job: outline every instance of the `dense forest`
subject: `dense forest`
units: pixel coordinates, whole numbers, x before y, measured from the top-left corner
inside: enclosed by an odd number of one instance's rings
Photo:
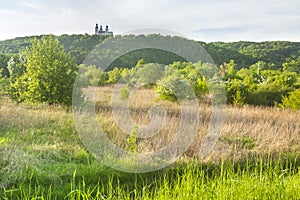
[[[219,42],[215,42],[209,43],[199,42],[199,45],[202,45],[211,56],[216,64],[219,65],[234,59],[236,65],[236,69],[246,68],[259,61],[263,61],[268,64],[269,69],[278,69],[282,67],[282,63],[286,62],[289,59],[295,59],[300,56],[300,43],[298,42],[277,41],[271,42],[263,42],[259,43],[239,41],[241,42],[233,42],[229,43]],[[64,47],[66,51],[70,53],[72,57],[76,59],[76,64],[81,64],[94,47],[105,40],[107,37],[96,35],[90,35],[87,34],[83,35],[65,35],[57,36],[58,40]],[[144,59],[146,63],[151,63],[158,62],[164,64],[170,64],[176,61],[185,61],[176,55],[172,55],[167,52],[163,52],[156,50],[146,49],[130,54],[131,58],[126,55],[120,59],[116,60],[112,65],[110,69],[114,67],[125,68],[130,68],[136,65],[136,60]],[[8,74],[7,68],[7,63],[12,56],[17,56],[18,53],[25,49],[25,47],[30,46],[31,42],[34,38],[40,39],[43,36],[32,36],[28,37],[21,37],[9,40],[0,41],[0,67],[4,69],[3,73]],[[115,36],[114,40],[117,42],[124,36]],[[151,35],[145,37],[162,37],[164,36],[152,35]],[[128,37],[135,37],[133,36],[125,36]]]

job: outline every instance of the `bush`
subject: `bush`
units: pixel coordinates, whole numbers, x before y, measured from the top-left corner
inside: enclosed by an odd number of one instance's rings
[[[119,92],[119,98],[122,100],[128,99],[129,97],[130,92],[129,87],[129,86],[127,83],[126,86],[120,89]]]
[[[300,89],[296,90],[292,92],[290,92],[289,91],[288,96],[284,96],[282,102],[282,104],[280,104],[282,107],[294,109],[300,109]]]
[[[185,99],[191,99],[194,97],[193,93],[195,92],[190,89],[192,88],[186,80],[177,75],[173,75],[165,77],[161,80],[160,80],[155,88],[155,90],[159,96],[161,100],[179,101]]]
[[[138,68],[137,73],[138,81],[144,85],[150,87],[156,84],[159,79],[164,75],[164,66],[159,64],[150,63],[141,66]]]
[[[108,72],[108,79],[106,83],[110,84],[117,83],[122,77],[121,73],[122,71],[121,69],[115,68],[113,70]]]
[[[291,91],[291,88],[285,85],[281,85],[269,83],[264,83],[266,84],[260,84],[255,91],[254,91],[249,94],[248,103],[254,105],[274,106],[275,105],[282,102],[282,96],[286,95],[287,93]]]
[[[233,79],[231,80],[226,82],[226,92],[227,102],[231,104],[238,105],[243,105],[245,104],[248,97],[249,92],[248,91],[248,86],[245,85],[243,81],[237,79]]]

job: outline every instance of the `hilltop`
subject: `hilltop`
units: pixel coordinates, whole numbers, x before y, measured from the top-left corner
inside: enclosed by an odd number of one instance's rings
[[[240,41],[238,42],[210,42],[212,43],[199,42],[199,45],[203,46],[211,56],[217,65],[223,64],[225,62],[229,62],[232,58],[237,65],[236,69],[246,68],[259,61],[263,61],[271,65],[274,69],[278,69],[288,58],[297,58],[300,54],[300,42],[277,41],[263,42],[256,42]],[[70,53],[76,60],[76,64],[81,64],[94,47],[109,37],[110,36],[92,35],[85,34],[83,35],[66,35],[56,36],[64,47],[66,51]],[[5,73],[8,59],[12,56],[16,55],[30,45],[31,41],[35,38],[39,39],[43,36],[29,36],[27,37],[20,37],[8,40],[0,41],[0,67],[3,68]],[[158,60],[165,64],[169,64],[178,59],[175,55],[170,55],[166,53],[159,52],[151,50],[153,51],[140,51],[135,53],[136,59],[141,59],[142,57],[147,62],[152,62],[151,58],[155,57],[156,62]],[[131,61],[135,59],[124,59],[114,64],[118,67],[132,67],[135,63]],[[119,38],[126,37],[133,37],[131,36],[115,36],[117,42]],[[158,35],[149,35],[145,37],[165,37]]]

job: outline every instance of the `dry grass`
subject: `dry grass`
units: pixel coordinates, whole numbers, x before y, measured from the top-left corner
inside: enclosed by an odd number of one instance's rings
[[[234,158],[238,159],[250,154],[278,154],[284,152],[300,152],[300,111],[286,110],[278,108],[267,108],[247,106],[239,107],[227,106],[226,111],[226,119],[222,129],[221,137],[212,152],[208,159],[213,160],[217,160],[223,158]],[[72,114],[58,107],[51,107],[44,105],[37,105],[31,106],[5,101],[0,110],[1,130],[17,130],[18,138],[23,138],[23,142],[30,143],[32,149],[51,148],[64,150],[77,148],[78,139],[73,123]],[[172,103],[165,101],[158,101],[154,92],[152,89],[137,89],[130,97],[128,105],[130,112],[130,117],[135,124],[142,126],[146,126],[152,121],[148,110],[154,105],[160,105],[164,107],[167,113],[165,123],[162,129],[154,136],[147,138],[138,138],[137,143],[139,152],[153,152],[164,147],[172,141],[176,133],[180,127],[180,105],[176,103]],[[95,90],[94,100],[97,106],[99,121],[104,131],[111,140],[121,148],[126,148],[126,140],[129,136],[130,132],[126,131],[120,129],[114,117],[110,106],[112,87],[108,86],[100,88],[89,88],[88,90]],[[195,137],[193,142],[184,156],[189,157],[193,157],[197,155],[201,147],[201,143],[207,132],[210,121],[211,113],[211,106],[202,102],[199,106],[200,122],[198,132]],[[1,139],[0,144],[9,142]],[[157,122],[162,119],[156,118]]]
[[[286,110],[279,108],[269,108],[248,106],[240,107],[227,106],[226,111],[226,119],[222,129],[221,137],[210,156],[209,159],[233,158],[238,159],[250,154],[278,154],[284,152],[300,152],[300,111]],[[150,89],[137,89],[130,97],[128,107],[130,110],[130,116],[136,125],[146,125],[150,123],[149,110],[151,106],[158,104],[164,106],[167,112],[166,122],[163,129],[155,136],[145,139],[138,139],[138,147],[140,152],[153,152],[163,147],[171,141],[178,130],[180,126],[180,107],[177,103],[173,103],[162,101],[157,101],[154,91]],[[101,125],[105,132],[121,147],[125,147],[125,141],[129,133],[125,133],[119,129],[111,110],[107,109],[109,106],[110,95],[113,88],[109,87],[95,89],[97,97],[102,97],[94,99],[98,106],[97,108]],[[211,105],[199,103],[199,112],[201,119],[198,133],[193,143],[190,147],[185,156],[192,157],[198,154],[203,138],[207,132],[211,115]],[[105,99],[105,103],[101,100]]]

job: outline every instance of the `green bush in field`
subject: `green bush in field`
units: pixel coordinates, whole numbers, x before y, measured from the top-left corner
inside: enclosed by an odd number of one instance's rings
[[[31,47],[27,48],[23,53],[25,61],[24,64],[25,70],[21,76],[18,71],[18,73],[16,78],[11,83],[13,90],[13,98],[18,101],[35,102],[43,102],[49,104],[60,104],[66,106],[70,106],[72,102],[73,85],[77,74],[77,66],[74,59],[69,54],[65,52],[64,48],[54,36],[51,35],[47,37],[45,36],[40,40],[34,40]],[[14,72],[15,67],[10,71]],[[14,73],[11,74],[13,77]]]
[[[226,92],[227,102],[231,104],[238,105],[243,105],[245,104],[249,94],[248,87],[244,82],[238,79],[232,79],[234,80],[230,80],[225,83],[226,85]]]
[[[297,80],[297,74],[294,72],[282,72],[278,70],[262,70],[259,75],[261,78],[260,82],[256,84],[256,85],[253,90],[249,96],[248,103],[254,105],[258,105],[273,106],[277,104],[282,102],[282,96],[284,96],[289,92],[293,91],[295,86],[294,86]]]
[[[127,83],[126,86],[120,89],[119,92],[119,98],[122,100],[128,99],[129,97],[130,92],[129,87],[129,86]]]
[[[108,79],[106,83],[111,84],[116,83],[122,78],[121,71],[122,73],[122,69],[116,68],[112,69],[114,70],[108,72]]]
[[[89,66],[86,66],[82,64],[78,66],[80,67],[82,71],[81,73],[83,77],[82,76],[84,83],[83,81],[83,85],[92,86],[103,86],[107,80],[107,73],[102,70],[103,69],[97,68],[97,67],[93,65]]]
[[[155,90],[158,94],[160,98],[160,99],[165,100],[175,101],[180,100],[193,98],[192,97],[189,89],[190,87],[187,81],[181,77],[177,75],[171,75],[173,76],[168,76],[159,81],[156,87],[155,86]]]
[[[288,96],[284,96],[283,99],[281,106],[284,107],[294,109],[300,109],[300,89],[296,90],[292,92],[290,92],[289,91]]]
[[[138,81],[144,85],[150,87],[156,84],[157,81],[163,76],[164,72],[164,66],[159,64],[150,63],[138,67],[137,73]]]
[[[137,153],[138,151],[137,140],[138,128],[136,125],[131,132],[130,135],[130,136],[131,137],[127,138],[126,143],[126,150],[133,153]]]
[[[199,63],[195,64],[190,63],[186,62],[180,63],[182,62],[174,62],[174,63],[165,67],[164,76],[157,83],[155,90],[161,99],[165,100],[169,100],[173,101],[187,99],[193,99],[195,96],[199,98],[203,95],[208,93],[208,89],[205,77],[201,75],[198,68]]]

